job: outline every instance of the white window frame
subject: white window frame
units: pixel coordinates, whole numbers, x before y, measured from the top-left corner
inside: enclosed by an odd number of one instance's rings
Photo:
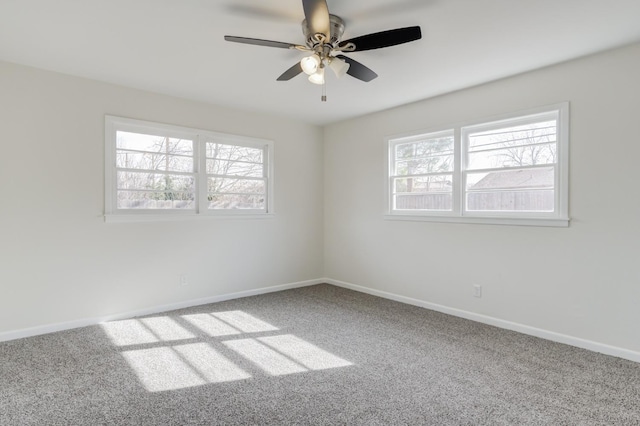
[[[265,139],[234,135],[205,130],[121,117],[105,115],[105,222],[128,222],[169,221],[191,219],[230,218],[246,218],[250,219],[272,217],[274,213],[274,141]],[[117,209],[116,166],[116,137],[118,131],[123,131],[194,140],[194,171],[196,200],[194,209]],[[264,153],[263,157],[266,186],[265,209],[207,209],[206,142],[214,139],[217,143],[263,149]]]
[[[569,176],[569,102],[561,103],[459,124],[414,132],[407,134],[393,135],[385,138],[385,160],[386,183],[385,188],[386,210],[384,218],[390,220],[400,220],[507,225],[567,227],[570,221],[568,200]],[[554,187],[555,202],[553,212],[482,212],[465,210],[467,147],[469,134],[475,131],[532,122],[557,114],[557,157]],[[454,140],[453,205],[452,211],[398,210],[394,210],[393,197],[393,189],[394,153],[396,145],[435,136],[453,132]]]

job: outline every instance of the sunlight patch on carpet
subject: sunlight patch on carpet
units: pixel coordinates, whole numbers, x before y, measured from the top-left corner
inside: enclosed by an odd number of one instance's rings
[[[196,336],[181,326],[169,317],[154,317],[150,318],[144,318],[139,320],[145,325],[162,341],[171,341],[189,339],[193,338]]]
[[[167,391],[211,384],[250,379],[255,375],[280,376],[349,366],[353,364],[292,334],[279,334],[280,329],[248,313],[239,310],[233,311],[181,315],[177,317],[159,316],[104,323],[101,327],[117,347],[128,346],[121,354],[146,390],[153,392]]]
[[[206,343],[198,343],[168,347],[125,351],[122,355],[136,374],[146,390],[153,392],[173,390],[213,383],[219,383],[247,379],[252,376],[237,366]]]
[[[245,333],[253,333],[278,330],[278,328],[242,311],[230,311],[226,312],[222,312],[212,313],[213,316],[236,328]]]
[[[118,346],[123,346],[143,344],[158,342],[161,340],[150,331],[146,326],[135,319],[118,321],[102,324],[103,329],[114,344]]]
[[[294,335],[289,334],[287,335],[281,335],[258,338],[258,340],[279,352],[287,356],[311,370],[318,370],[342,367],[353,365],[351,363],[328,352]]]
[[[203,313],[205,314],[199,314],[183,315],[180,317],[209,336],[216,337],[241,334],[241,331],[218,319],[209,314]]]
[[[177,353],[170,347],[157,348],[127,351],[123,352],[122,355],[134,371],[146,389],[152,392],[171,390],[202,385],[207,383],[204,378],[198,375],[196,371],[185,363]]]
[[[173,347],[177,352],[181,354],[185,361],[189,363],[200,375],[206,379],[208,383],[216,383],[247,379],[252,376],[240,368],[227,358],[218,352],[206,343],[197,343],[195,344],[184,345]]]
[[[286,356],[253,339],[242,339],[223,342],[227,346],[255,364],[269,375],[277,376],[298,373],[308,371],[308,369],[297,363]]]
[[[151,318],[134,319],[110,322],[101,325],[113,343],[118,346],[125,346],[146,344],[150,343],[191,339],[196,337],[194,334],[187,330],[170,317],[149,317]]]

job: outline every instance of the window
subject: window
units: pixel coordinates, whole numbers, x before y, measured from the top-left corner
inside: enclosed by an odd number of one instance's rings
[[[167,219],[171,217],[233,215],[264,215],[272,212],[272,170],[273,144],[269,141],[122,118],[107,116],[105,122],[106,146],[105,181],[105,207],[107,220],[140,218],[146,220],[152,217]]]
[[[453,130],[440,133],[423,135],[397,141],[393,144],[393,150],[392,195],[393,210],[432,211],[451,211],[453,207],[454,142]]]
[[[207,190],[208,208],[216,210],[235,208],[265,211],[266,207],[266,196],[267,180],[264,167],[265,149],[261,147],[240,146],[217,142],[215,138],[205,141]]]
[[[457,126],[443,131],[389,138],[388,143],[389,166],[388,185],[390,218],[467,222],[559,226],[568,226],[568,103],[494,120]]]

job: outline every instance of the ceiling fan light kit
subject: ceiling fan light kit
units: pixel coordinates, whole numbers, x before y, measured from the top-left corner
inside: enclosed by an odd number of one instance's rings
[[[327,66],[332,69],[338,78],[348,74],[361,81],[368,82],[376,78],[377,74],[364,65],[340,53],[363,51],[393,46],[421,39],[421,30],[418,26],[394,29],[366,35],[343,41],[342,36],[345,29],[345,23],[339,16],[329,14],[326,0],[302,0],[305,18],[302,22],[302,29],[306,40],[304,45],[251,38],[232,36],[225,36],[226,41],[270,47],[293,49],[312,53],[294,65],[277,78],[278,81],[287,81],[301,73],[307,74],[311,83],[325,85],[325,70]],[[322,101],[326,101],[326,96],[323,91]]]

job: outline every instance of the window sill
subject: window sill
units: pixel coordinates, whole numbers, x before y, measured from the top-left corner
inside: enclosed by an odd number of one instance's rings
[[[555,227],[568,227],[570,222],[570,218],[524,218],[502,217],[479,217],[457,216],[437,216],[406,214],[385,214],[384,220],[413,221],[448,223],[478,224],[497,225],[520,226]]]
[[[220,219],[228,220],[263,219],[270,219],[275,217],[275,213],[250,213],[198,214],[169,214],[106,214],[104,217],[106,223],[132,223],[155,222],[169,222],[213,220]]]

